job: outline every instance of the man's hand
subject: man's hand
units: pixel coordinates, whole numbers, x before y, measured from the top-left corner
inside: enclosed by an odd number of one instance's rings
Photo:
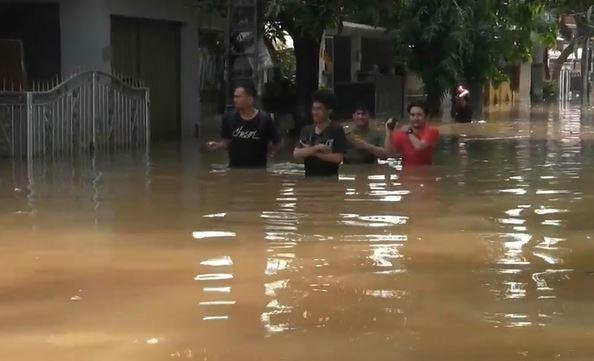
[[[355,148],[365,150],[369,147],[369,144],[364,141],[359,135],[350,135],[347,139]]]
[[[319,144],[313,147],[317,148],[316,149],[316,151],[323,154],[327,154],[332,153],[332,149],[326,145],[324,144]]]
[[[358,135],[352,135],[349,139],[349,140],[356,149],[369,151],[372,146],[372,145],[366,142],[361,136],[357,134]]]
[[[385,124],[385,130],[387,134],[393,133],[392,132],[393,130],[398,128],[398,123],[395,119],[391,118],[387,120]]]
[[[210,141],[205,144],[207,150],[210,151],[214,151],[222,149],[226,147],[226,143],[222,141],[220,142],[212,141]]]
[[[300,147],[296,147],[293,154],[296,159],[303,159],[311,156],[315,156],[319,154],[326,154],[331,153],[331,148],[330,148],[323,144],[311,145],[304,142],[300,140]]]
[[[302,148],[309,148],[313,147],[311,145],[300,140],[299,142]]]
[[[363,140],[361,139],[356,139],[352,141],[355,148],[363,150],[369,150],[369,149],[371,145]]]
[[[219,145],[219,143],[215,141],[210,141],[205,144],[207,150],[212,151],[217,150]]]

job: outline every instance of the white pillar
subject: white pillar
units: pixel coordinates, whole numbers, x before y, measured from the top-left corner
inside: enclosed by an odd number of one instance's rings
[[[519,92],[519,103],[530,103],[531,77],[532,79],[532,66],[530,62],[521,63],[520,67]]]
[[[324,30],[321,40],[319,56],[318,78],[318,86],[320,87],[324,87],[328,84],[325,84],[324,73],[325,64],[326,40],[326,33]]]

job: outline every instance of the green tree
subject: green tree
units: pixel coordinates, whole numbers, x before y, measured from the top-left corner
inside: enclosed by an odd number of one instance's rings
[[[402,19],[398,27],[396,40],[401,53],[405,55],[408,67],[419,74],[423,81],[430,105],[434,112],[438,110],[442,98],[446,91],[462,81],[470,84],[478,104],[482,101],[482,89],[488,81],[501,82],[506,76],[504,70],[505,64],[518,63],[529,59],[535,40],[535,34],[546,34],[550,40],[551,31],[546,22],[543,4],[535,1],[511,0],[507,1],[491,0],[457,0],[451,1],[427,0],[407,2],[402,12]]]
[[[429,0],[425,1],[408,1],[402,10],[400,19],[395,27],[395,39],[397,50],[408,69],[417,73],[423,81],[425,91],[433,111],[439,109],[439,104],[445,91],[453,86],[462,76],[463,57],[469,45],[469,37],[470,29],[466,28],[466,17],[465,10],[454,1]]]
[[[501,2],[489,0],[481,0],[473,2],[469,16],[469,27],[481,30],[471,32],[470,45],[463,66],[464,78],[471,86],[476,94],[474,108],[482,109],[482,91],[488,82],[492,82],[497,85],[508,78],[506,71],[507,65],[516,65],[529,61],[531,57],[537,56],[533,60],[543,75],[541,81],[532,81],[536,91],[542,98],[542,87],[544,80],[544,70],[543,63],[546,46],[553,44],[556,36],[555,23],[548,18],[544,2],[534,1],[508,1],[503,7]]]

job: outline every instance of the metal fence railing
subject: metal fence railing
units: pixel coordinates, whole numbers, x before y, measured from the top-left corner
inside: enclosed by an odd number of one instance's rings
[[[561,70],[559,82],[559,100],[562,101],[566,101],[571,100],[571,70],[566,68],[565,68]]]

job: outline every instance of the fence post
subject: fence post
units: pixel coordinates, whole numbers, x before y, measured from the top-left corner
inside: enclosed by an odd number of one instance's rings
[[[571,92],[571,72],[568,70],[567,69],[564,73],[564,93],[565,95],[564,100],[570,100],[572,95]]]
[[[558,86],[558,97],[559,101],[562,101],[563,99],[564,94],[563,87],[563,74],[561,70],[560,74]]]
[[[145,134],[146,140],[145,138],[146,146],[146,152],[147,156],[149,155],[150,151],[150,88],[146,87],[145,90],[146,94],[145,103],[145,128],[146,136]]]
[[[569,70],[565,68],[564,67],[561,71],[560,75],[559,86],[559,100],[562,101],[566,101],[571,100],[570,93],[571,74]]]
[[[96,136],[96,104],[97,82],[97,73],[93,71],[92,76],[92,148],[90,149],[97,149]]]
[[[559,86],[559,99],[560,101],[564,101],[565,99],[565,84],[564,73],[563,68],[560,73],[560,78],[558,86]]]
[[[34,139],[33,134],[34,136],[33,123],[33,92],[26,92],[26,105],[27,127],[27,159],[30,163],[31,159],[32,161],[34,148],[33,143]]]

